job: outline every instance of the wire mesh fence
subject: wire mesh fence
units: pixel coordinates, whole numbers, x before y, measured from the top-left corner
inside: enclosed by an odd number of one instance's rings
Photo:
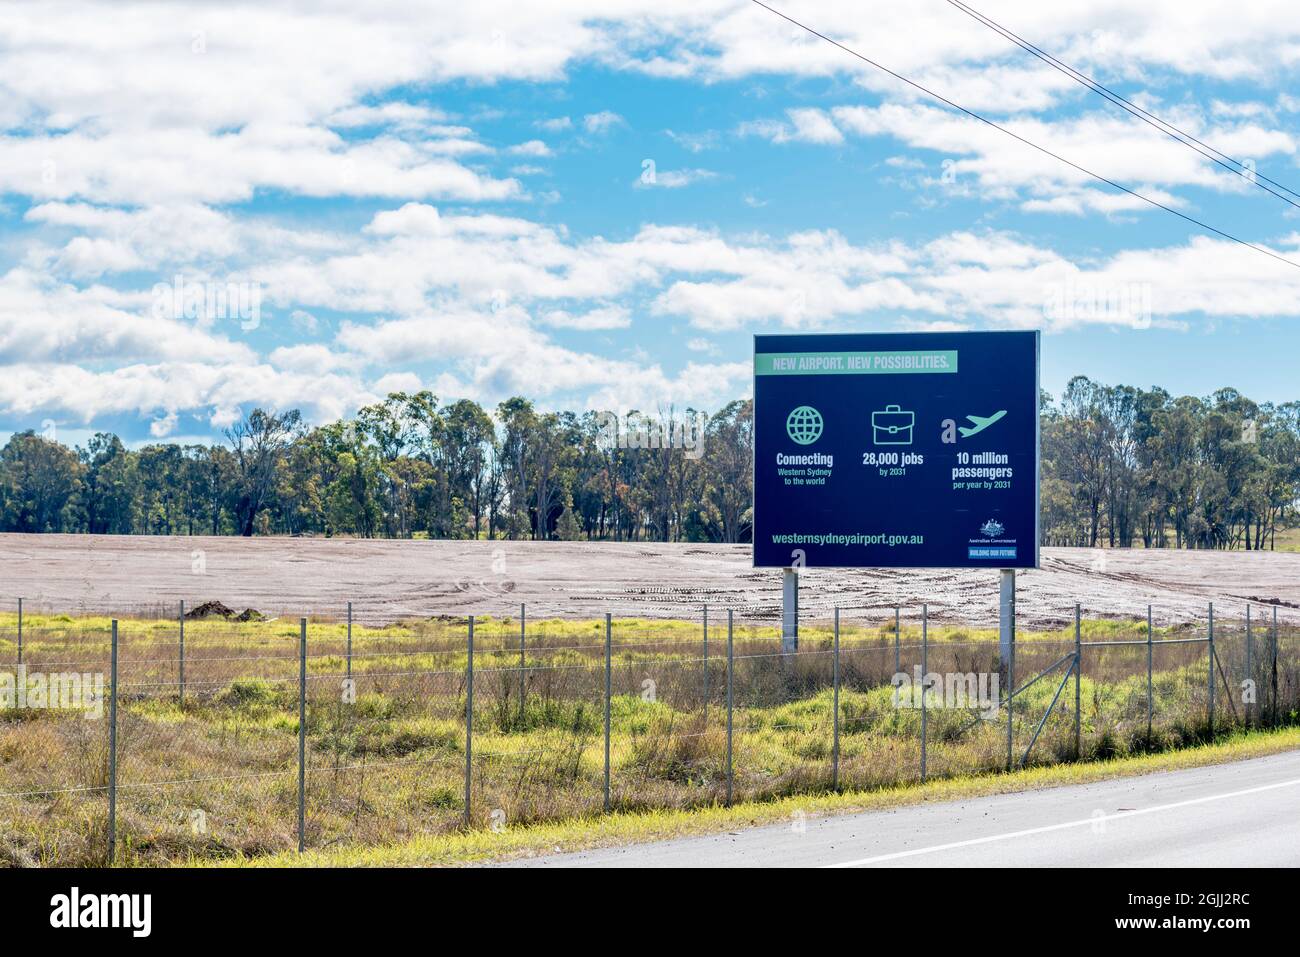
[[[188,617],[179,605],[125,621],[60,615],[32,616],[0,620],[0,855],[11,864],[157,863],[388,843],[467,827],[493,830],[611,811],[698,807],[834,790],[882,788],[959,775],[1178,747],[1245,727],[1269,727],[1300,722],[1300,630],[1267,606],[1207,610],[1202,621],[1121,620],[1067,608],[1051,624],[1021,630],[1008,661],[1001,658],[996,627],[933,620],[921,609],[840,609],[831,620],[802,623],[797,652],[785,652],[779,626],[708,608],[694,621],[548,621],[448,618],[378,627],[356,626],[352,617],[237,622]]]

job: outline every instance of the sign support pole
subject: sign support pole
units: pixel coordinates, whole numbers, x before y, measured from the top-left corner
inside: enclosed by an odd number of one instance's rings
[[[788,566],[783,571],[782,632],[782,655],[795,654],[798,649],[798,570]]]
[[[999,639],[999,652],[1002,670],[1005,672],[1007,666],[1011,659],[1015,635],[1015,609],[1016,571],[1012,569],[1000,569]]]
[[[1014,740],[1014,717],[1015,669],[1014,665],[1015,645],[1015,593],[1016,573],[1014,569],[1000,569],[999,639],[1000,668],[1006,685],[1007,721],[1007,770],[1011,771]]]

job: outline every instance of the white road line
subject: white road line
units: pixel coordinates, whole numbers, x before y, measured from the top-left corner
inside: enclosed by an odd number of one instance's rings
[[[1252,788],[1192,799],[1130,811],[1119,812],[1109,815],[1100,815],[1084,819],[1012,832],[881,855],[821,866],[825,868],[851,868],[954,849],[980,845],[1005,840],[1091,825],[1101,822],[1113,821],[1216,801],[1245,796],[1292,786],[1300,785],[1300,778]]]

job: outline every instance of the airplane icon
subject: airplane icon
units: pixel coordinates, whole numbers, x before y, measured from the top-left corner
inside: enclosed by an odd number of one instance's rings
[[[1000,410],[987,417],[971,415],[965,417],[973,423],[973,427],[962,426],[957,429],[962,437],[968,438],[982,431],[1002,418],[1007,414],[1007,410]]]

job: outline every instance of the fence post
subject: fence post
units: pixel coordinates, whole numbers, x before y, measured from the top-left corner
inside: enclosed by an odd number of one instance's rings
[[[465,717],[466,727],[465,750],[464,795],[464,826],[469,827],[471,818],[472,788],[472,752],[474,658],[474,616],[470,615],[468,620],[466,681],[466,710]]]
[[[348,600],[347,605],[346,670],[347,677],[350,679],[352,675],[352,627],[353,619],[352,602]]]
[[[1271,653],[1271,676],[1273,707],[1273,725],[1277,728],[1280,724],[1280,719],[1278,695],[1278,676],[1277,672],[1278,654],[1278,622],[1277,605],[1273,605],[1272,626]]]
[[[733,611],[728,608],[727,617],[727,671],[726,694],[727,709],[726,732],[726,805],[731,806],[733,793],[733,683],[734,661],[733,632]]]
[[[1153,636],[1152,627],[1153,623],[1152,606],[1148,603],[1147,626],[1147,664],[1148,668],[1147,685],[1148,725],[1146,739],[1146,746],[1148,751],[1150,750],[1153,727]]]
[[[116,809],[117,787],[117,717],[119,642],[118,635],[118,621],[113,619],[111,625],[110,695],[109,708],[109,764],[108,797],[109,806],[108,817],[108,860],[110,867],[116,863]]]
[[[1253,691],[1254,681],[1252,655],[1252,628],[1251,607],[1249,602],[1246,607],[1246,639],[1245,662],[1245,678],[1250,681]],[[1250,728],[1250,721],[1251,703],[1243,701],[1243,717],[1246,728]]]
[[[1009,652],[1007,666],[1008,686],[1007,709],[1007,771],[1011,772],[1013,764],[1014,732],[1013,721],[1014,715],[1015,671],[1015,659],[1016,645],[1014,633],[1014,590],[1012,596],[1010,616],[1010,633]]]
[[[1075,693],[1074,726],[1075,758],[1077,762],[1081,757],[1081,675],[1082,663],[1081,622],[1080,605],[1076,602],[1075,607]]]
[[[17,665],[23,664],[23,600],[20,596],[18,599],[18,622],[17,645]]]
[[[706,602],[703,607],[703,715],[704,725],[707,730],[709,681],[708,638],[708,606]]]
[[[299,674],[299,717],[298,740],[298,797],[297,820],[298,852],[303,853],[305,846],[305,780],[306,732],[307,728],[306,715],[307,689],[306,683],[307,667],[307,620],[304,616],[300,621]]]
[[[900,623],[900,606],[895,606],[895,629],[894,633],[895,667],[895,675],[901,671],[900,656],[900,637],[899,633]]]
[[[834,613],[833,670],[833,752],[832,775],[832,789],[838,792],[839,782],[840,734],[840,712],[839,708],[840,686],[840,641],[839,608],[835,606]]]
[[[1214,621],[1213,604],[1211,601],[1208,605],[1208,707],[1207,715],[1208,719],[1208,737],[1212,742],[1214,734],[1214,703],[1215,687],[1214,674],[1215,662],[1214,639]]]
[[[524,728],[526,705],[526,603],[520,603],[519,661],[519,670],[518,691],[519,705],[518,709],[519,715],[519,725],[521,732]]]
[[[184,599],[179,600],[178,615],[179,639],[178,662],[178,676],[179,704],[183,709],[185,697],[185,645],[184,624],[185,620]]]
[[[604,717],[604,808],[607,812],[610,807],[611,754],[611,679],[612,675],[611,652],[612,633],[611,620],[611,614],[607,612],[605,618],[605,694]]]
[[[928,697],[927,693],[928,673],[928,604],[923,604],[922,611],[922,663],[921,686],[921,736],[920,779],[923,784],[926,780],[927,768],[927,761]]]

